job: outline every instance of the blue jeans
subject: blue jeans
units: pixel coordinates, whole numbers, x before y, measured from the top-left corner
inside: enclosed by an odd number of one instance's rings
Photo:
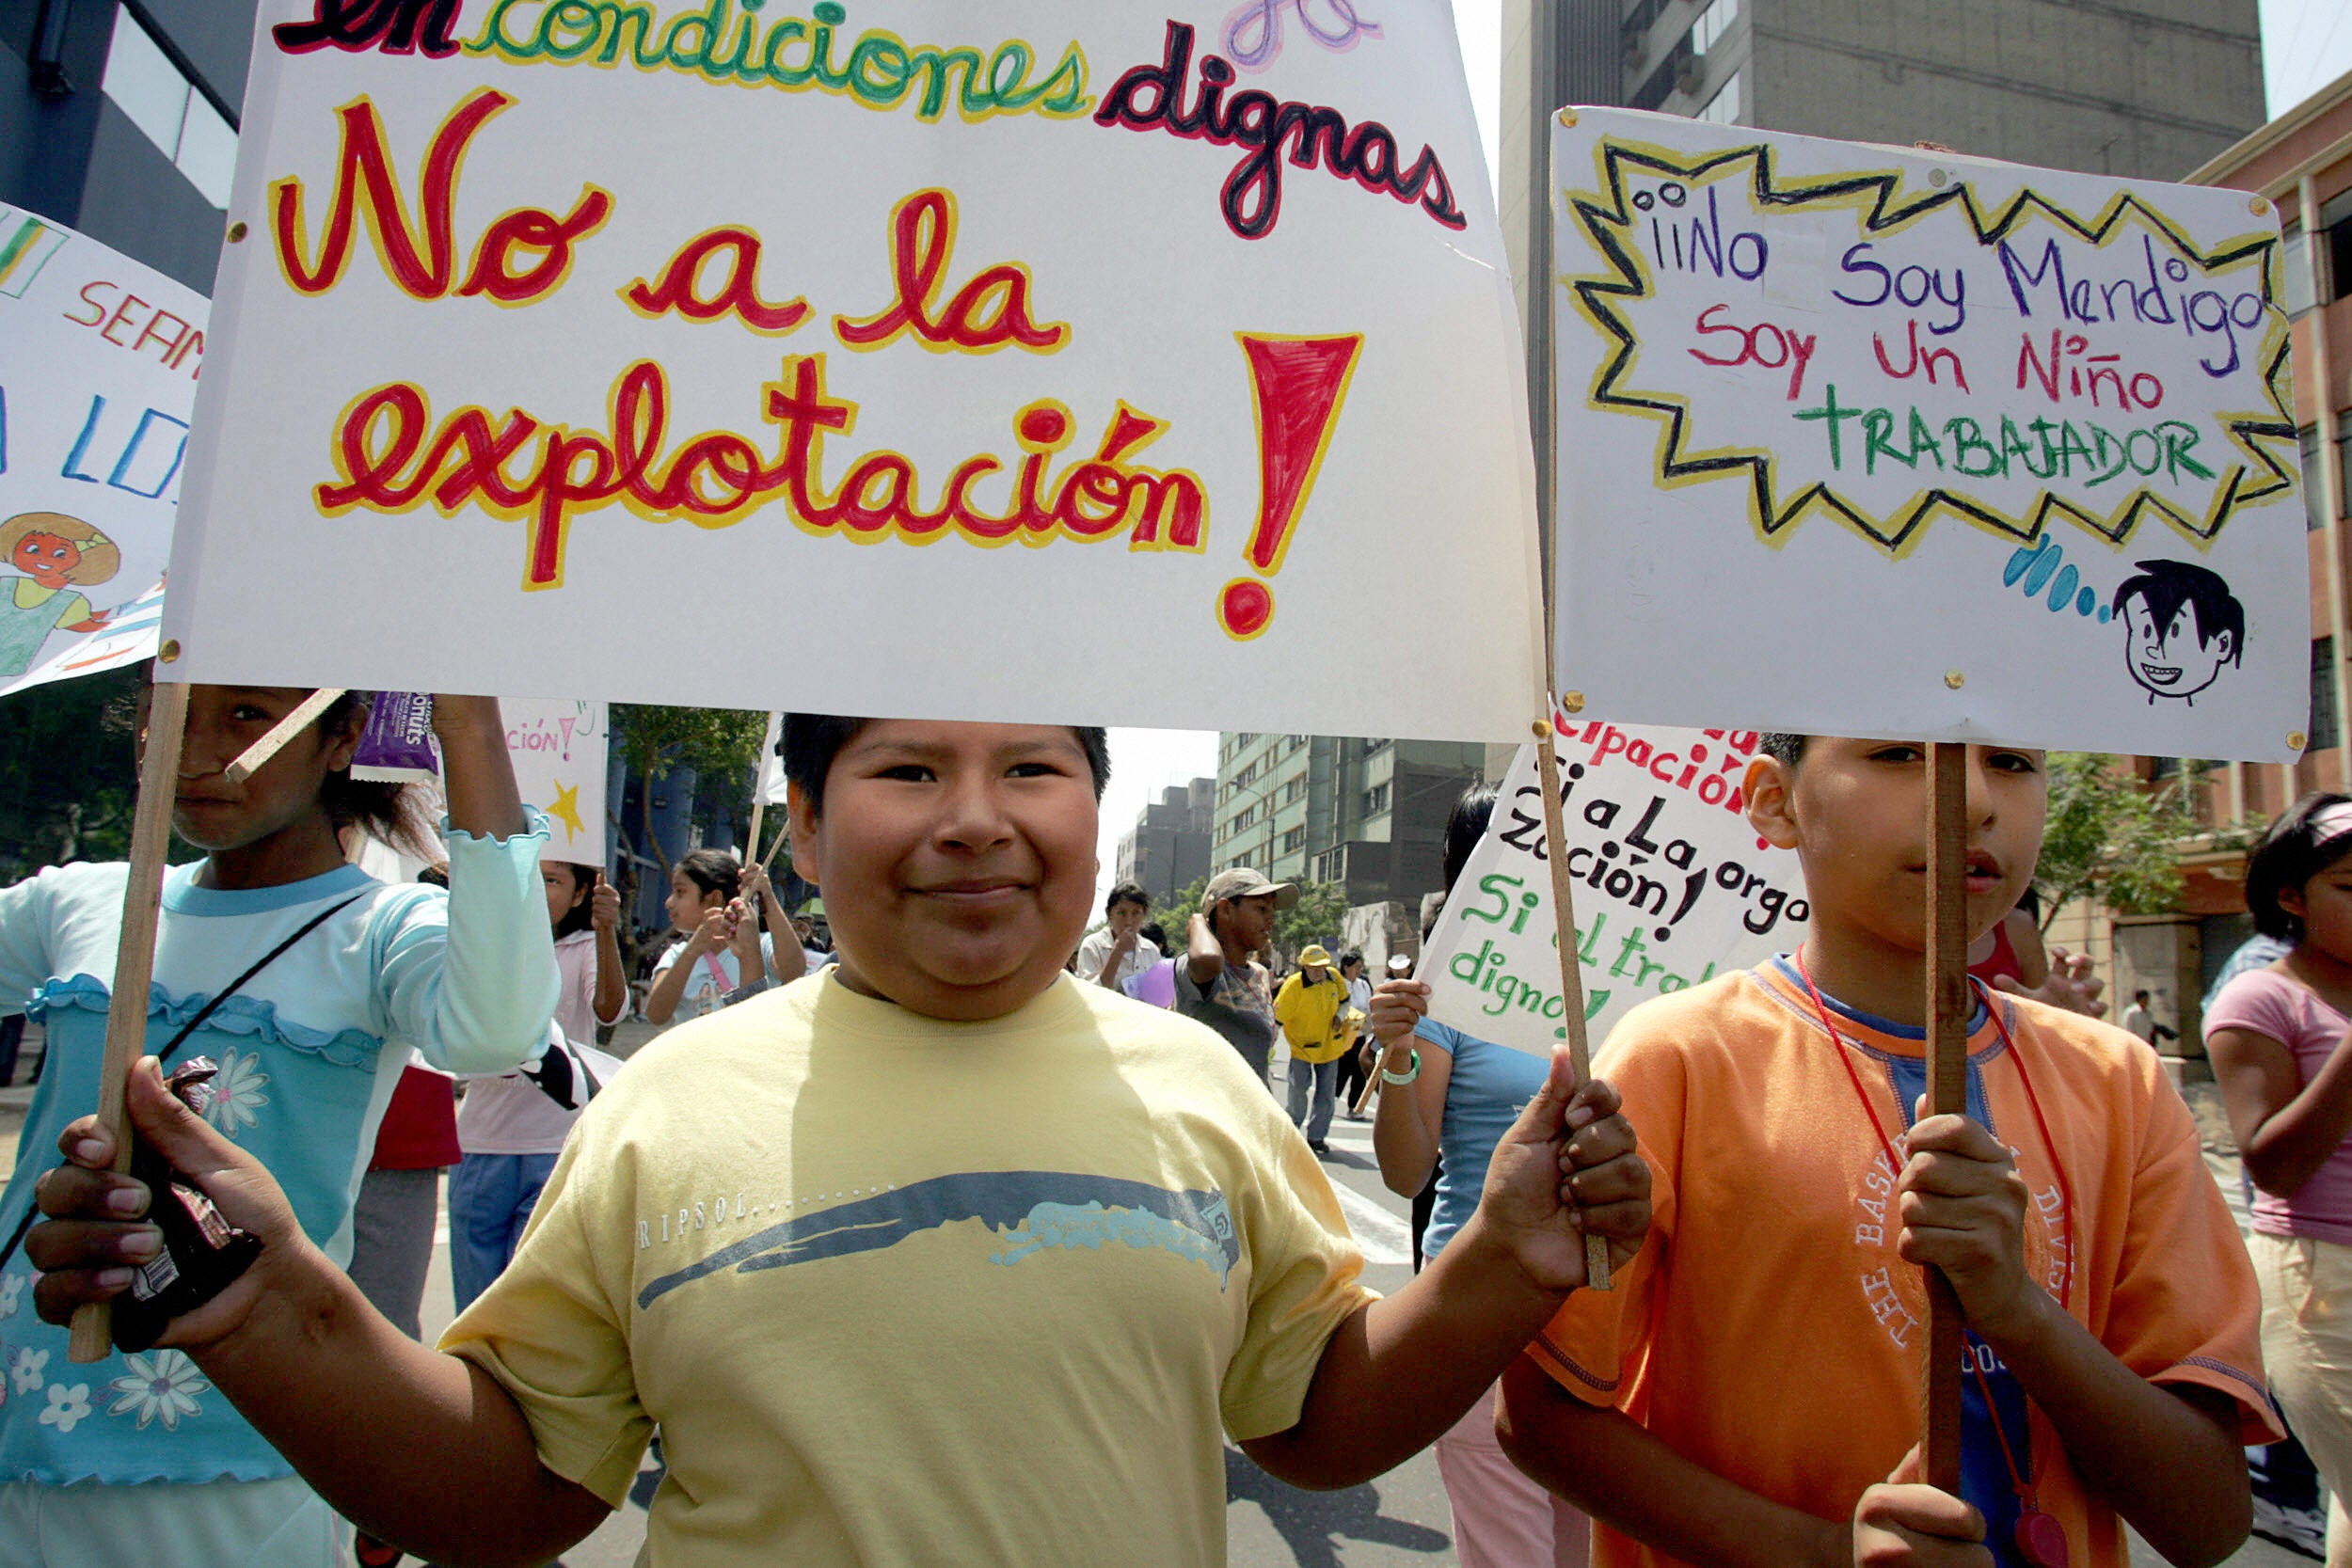
[[[1303,1130],[1311,1143],[1324,1141],[1332,1120],[1339,1059],[1311,1064],[1293,1055],[1288,1064],[1289,1083],[1288,1113],[1292,1120]],[[1311,1091],[1311,1120],[1308,1108]]]
[[[461,1312],[490,1286],[509,1262],[540,1194],[557,1161],[555,1154],[468,1154],[451,1175],[448,1199],[451,1222],[451,1260],[455,1307]]]

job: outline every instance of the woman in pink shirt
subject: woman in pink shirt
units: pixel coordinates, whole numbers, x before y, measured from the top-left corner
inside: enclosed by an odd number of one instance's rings
[[[2257,1189],[2249,1246],[2264,1291],[2263,1351],[2274,1394],[2333,1496],[2326,1558],[2331,1568],[2352,1568],[2352,1525],[2342,1501],[2352,1489],[2352,1052],[2344,1049],[2352,1025],[2352,797],[2313,793],[2276,821],[2249,862],[2246,898],[2259,931],[2292,944],[2284,958],[2232,979],[2209,1007],[2204,1020],[2208,1050],[2248,1174]]]

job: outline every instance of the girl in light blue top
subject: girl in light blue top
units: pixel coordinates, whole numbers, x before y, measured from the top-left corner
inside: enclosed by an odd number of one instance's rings
[[[519,803],[495,699],[440,697],[434,705],[449,804],[450,888],[381,883],[346,863],[342,834],[353,830],[430,849],[402,786],[354,783],[347,770],[367,712],[363,694],[346,695],[240,786],[225,768],[310,693],[301,689],[193,687],[172,817],[180,837],[208,855],[167,874],[149,1006],[148,1051],[157,1053],[215,996],[286,939],[305,933],[238,988],[173,1053],[168,1067],[203,1054],[220,1064],[208,1119],[263,1161],[286,1188],[307,1233],[340,1264],[349,1257],[352,1206],[383,1112],[412,1048],[452,1072],[501,1072],[534,1055],[546,1039],[558,983],[537,860],[545,824]],[[342,1560],[339,1521],[177,1350],[115,1354],[93,1366],[69,1363],[65,1331],[39,1322],[32,1299],[40,1259],[16,1254],[0,1271],[0,1564],[325,1568]],[[94,1106],[128,868],[115,864],[54,867],[0,893],[0,1013],[27,1012],[45,1022],[48,1054],[0,1210],[0,1237],[13,1231],[34,1202],[35,1179],[56,1164],[60,1131]]]
[[[1427,987],[1422,980],[1392,980],[1375,991],[1371,1016],[1384,1078],[1375,1127],[1375,1148],[1384,1180],[1392,1192],[1410,1198],[1427,1184],[1434,1164],[1438,1170],[1435,1202],[1422,1245],[1423,1259],[1436,1259],[1478,1206],[1494,1149],[1546,1079],[1549,1061],[1473,1037],[1425,1017]],[[1457,1556],[1462,1568],[1575,1568],[1587,1560],[1589,1520],[1518,1471],[1494,1436],[1494,1402],[1492,1390],[1436,1444],[1438,1466],[1448,1496]],[[1490,785],[1472,785],[1459,800],[1447,827],[1445,879],[1450,889],[1487,828],[1497,793]]]

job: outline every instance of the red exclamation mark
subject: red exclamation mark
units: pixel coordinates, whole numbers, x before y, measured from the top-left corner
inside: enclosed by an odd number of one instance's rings
[[[1312,339],[1238,333],[1251,373],[1261,451],[1262,499],[1258,518],[1245,554],[1250,565],[1263,578],[1278,573],[1328,444],[1364,337],[1360,334]],[[1221,592],[1218,610],[1221,626],[1237,641],[1256,637],[1270,624],[1275,602],[1268,583],[1246,577],[1230,581]]]

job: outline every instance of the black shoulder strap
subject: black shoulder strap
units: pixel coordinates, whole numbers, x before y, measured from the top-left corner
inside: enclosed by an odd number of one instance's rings
[[[157,1053],[159,1061],[167,1062],[222,1004],[312,931],[366,895],[361,893],[334,905],[310,919],[215,995]],[[35,1198],[4,1244],[0,1244],[0,1267],[4,1267],[16,1251],[38,1213],[37,1180],[34,1184]]]

